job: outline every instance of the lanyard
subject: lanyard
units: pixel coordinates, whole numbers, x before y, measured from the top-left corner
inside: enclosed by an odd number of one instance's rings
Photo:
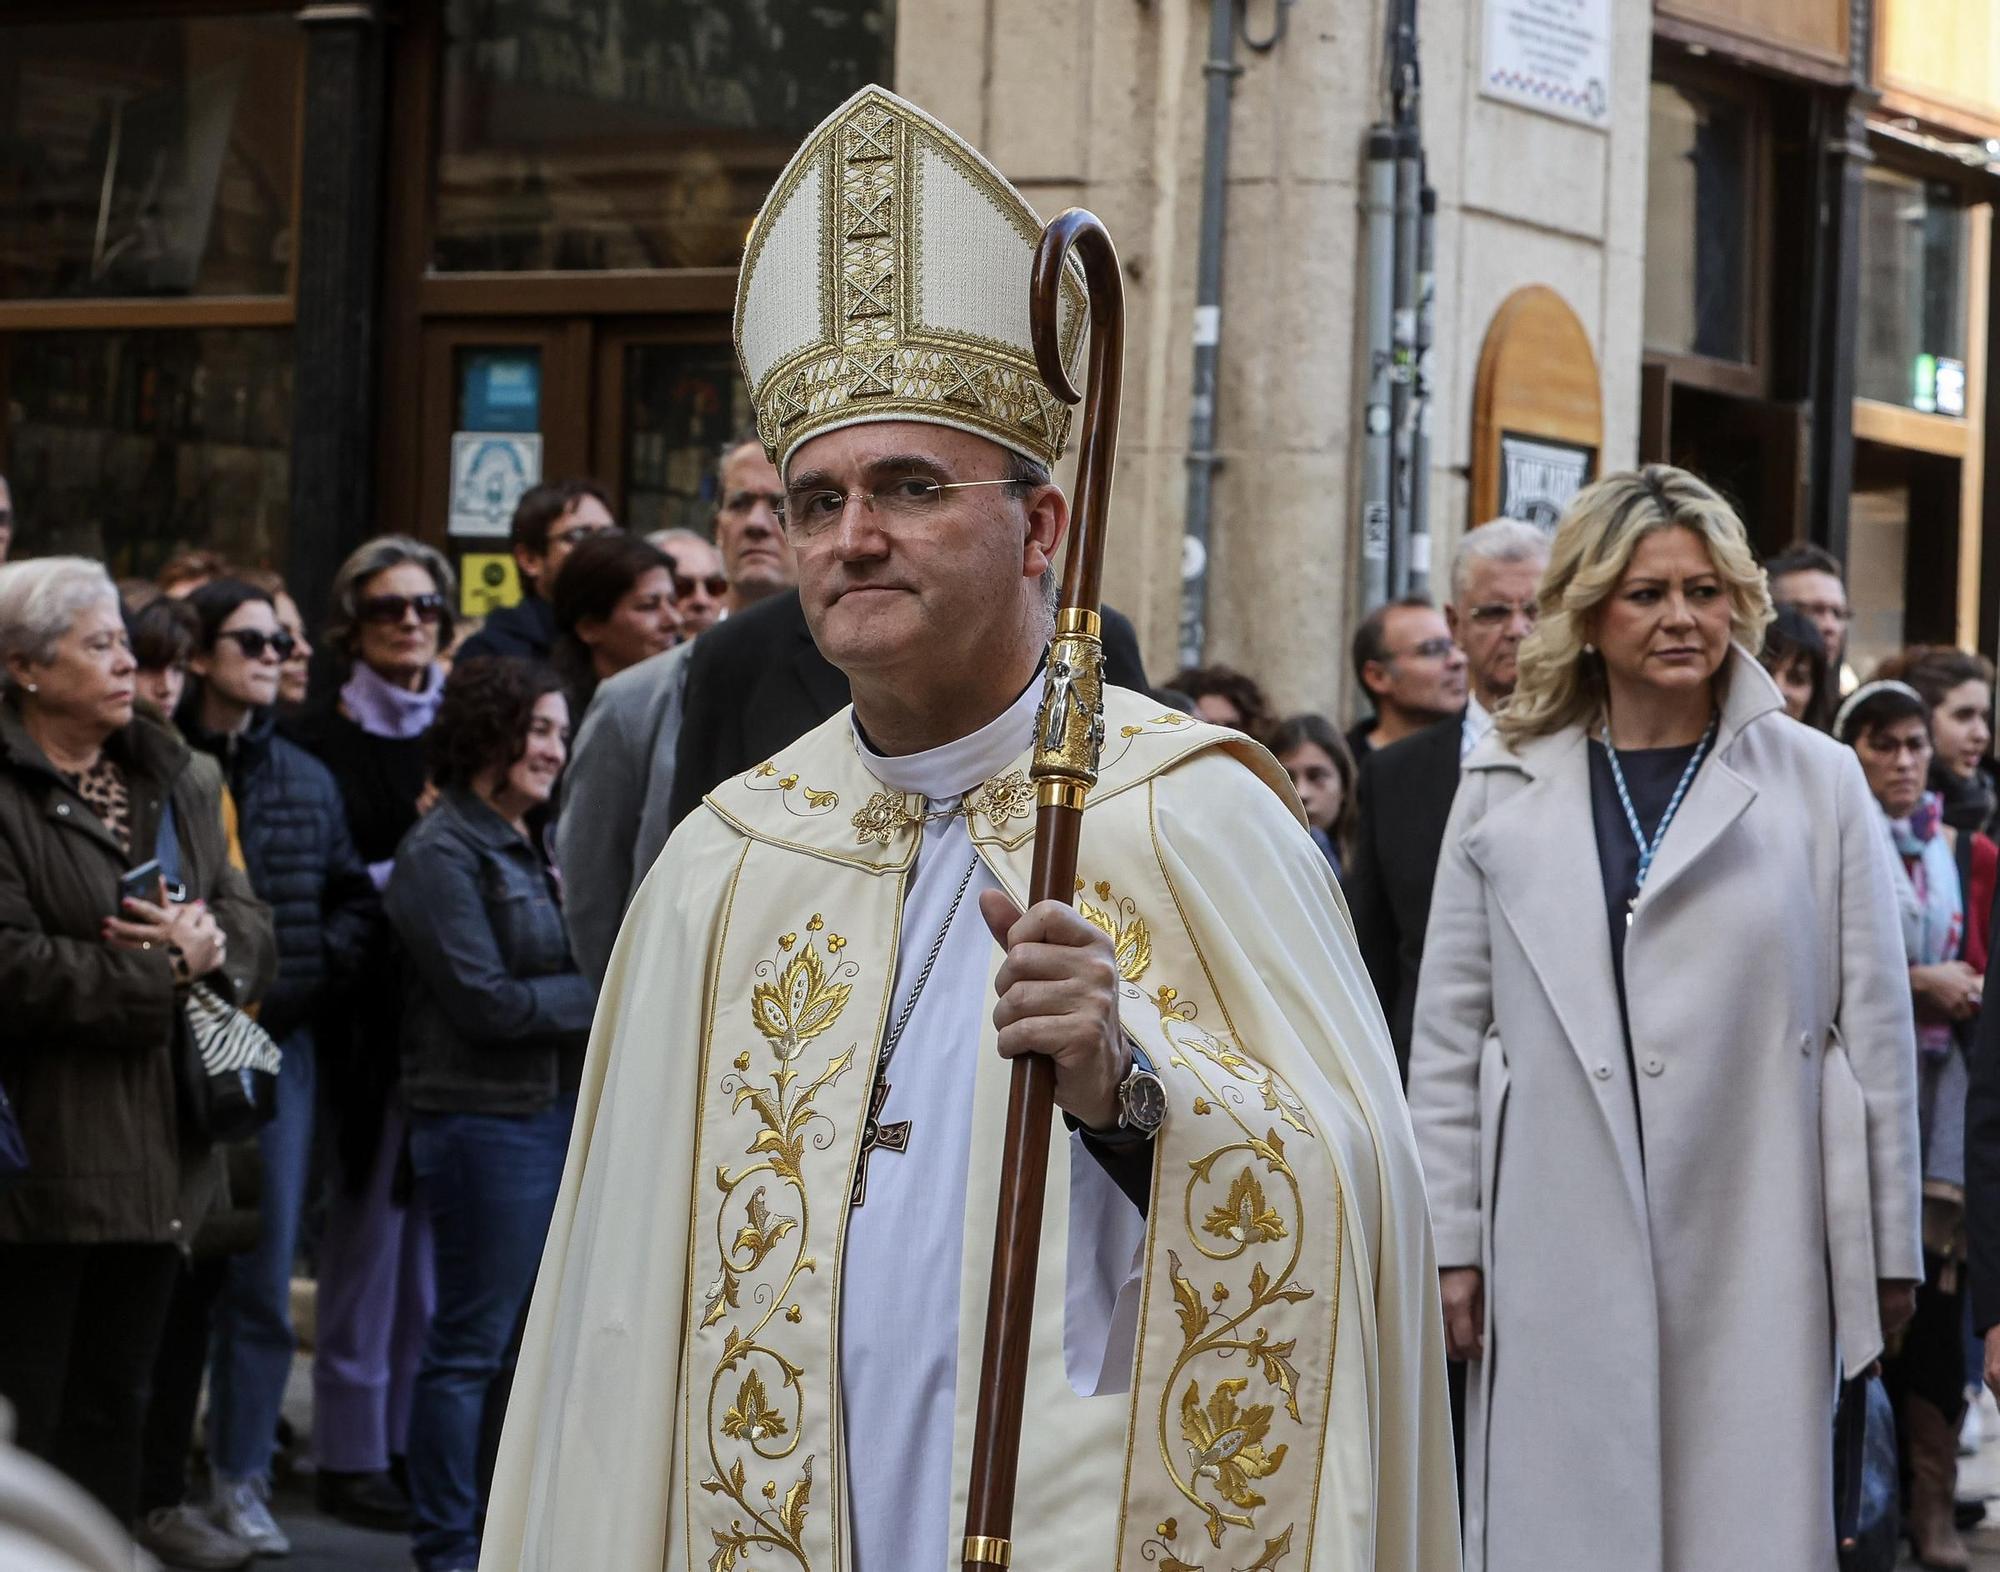
[[[1628,905],[1628,923],[1654,860],[1686,794],[1717,733],[1719,720],[1713,717],[1696,747],[1672,795],[1649,843],[1643,831],[1625,780],[1617,749],[1612,745],[1608,723],[1604,729],[1603,740],[1621,805],[1639,852],[1634,894]]]

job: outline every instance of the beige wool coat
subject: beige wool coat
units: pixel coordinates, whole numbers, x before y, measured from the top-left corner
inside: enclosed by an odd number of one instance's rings
[[[1830,1451],[1837,1350],[1851,1372],[1880,1351],[1873,1279],[1922,1276],[1911,1004],[1882,820],[1851,751],[1786,717],[1773,682],[1741,648],[1732,652],[1718,738],[1673,822],[1627,931],[1630,1058],[1621,1030],[1592,817],[1586,734],[1579,725],[1509,748],[1492,735],[1467,760],[1440,859],[1416,1011],[1409,1094],[1442,1266],[1482,1266],[1486,1285],[1486,1356],[1474,1365],[1467,1420],[1466,1567],[1481,1572],[1706,1572],[1732,1566],[1832,1572]]]

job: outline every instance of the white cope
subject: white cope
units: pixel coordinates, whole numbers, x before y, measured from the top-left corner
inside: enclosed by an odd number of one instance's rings
[[[991,982],[1000,957],[979,910],[979,894],[999,884],[983,865],[976,869],[886,1075],[891,1088],[880,1119],[911,1122],[906,1151],[878,1148],[869,1155],[865,1202],[849,1216],[839,1334],[854,1566],[861,1572],[945,1567],[959,1526],[950,1523],[963,1242],[977,1053],[995,998]],[[1070,1261],[1044,1263],[1044,1271],[1066,1269],[1064,1347],[1067,1376],[1079,1394],[1114,1394],[1128,1389],[1138,1311],[1145,1220],[1075,1136],[1071,1137]],[[894,758],[876,754],[857,731],[856,742],[869,769],[888,789],[925,796],[931,810],[953,806],[967,791],[1007,769],[1031,743],[1042,683],[1037,678],[1010,708],[982,729],[934,750]],[[927,823],[906,894],[890,1022],[899,1019],[974,853],[962,816]]]

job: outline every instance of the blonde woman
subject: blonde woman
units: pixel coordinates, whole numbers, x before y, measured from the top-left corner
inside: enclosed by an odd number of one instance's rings
[[[1466,1468],[1466,1566],[1499,1572],[1619,1567],[1622,1572],[1707,1572],[1719,1566],[1834,1568],[1830,1451],[1836,1356],[1856,1374],[1910,1314],[1921,1261],[1911,1008],[1880,817],[1851,752],[1786,717],[1778,690],[1753,657],[1772,606],[1738,517],[1708,486],[1682,470],[1652,467],[1605,478],[1578,497],[1559,527],[1513,698],[1465,765],[1438,872],[1415,1018],[1409,1095],[1432,1204],[1451,1353],[1471,1361]]]

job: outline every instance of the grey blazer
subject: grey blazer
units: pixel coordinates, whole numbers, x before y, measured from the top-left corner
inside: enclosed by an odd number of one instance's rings
[[[609,678],[598,687],[576,737],[565,779],[556,836],[572,950],[580,969],[595,985],[601,983],[627,907],[665,845],[673,827],[670,809],[689,655],[692,640]]]

